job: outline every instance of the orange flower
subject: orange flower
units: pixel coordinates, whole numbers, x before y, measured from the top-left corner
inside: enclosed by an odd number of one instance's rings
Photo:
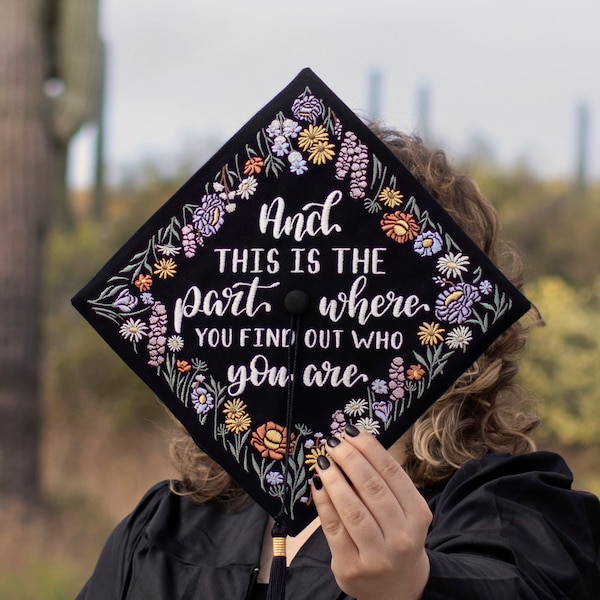
[[[420,229],[418,224],[412,215],[398,211],[392,213],[388,213],[384,215],[380,223],[382,229],[386,235],[398,243],[402,243],[415,239]]]
[[[177,360],[176,363],[177,368],[179,372],[184,373],[189,372],[192,368],[192,367],[187,361],[183,360]]]
[[[255,156],[248,159],[245,164],[243,171],[245,175],[251,175],[260,173],[264,164],[263,159],[257,156]]]
[[[412,365],[406,370],[406,374],[409,380],[418,381],[425,375],[425,371],[421,364],[415,364],[417,365]]]
[[[149,290],[152,285],[153,281],[151,275],[147,274],[139,274],[134,283],[134,285],[138,288],[140,292],[145,292]]]
[[[251,444],[261,455],[264,458],[270,458],[274,460],[282,460],[285,455],[287,440],[287,432],[286,428],[271,421],[269,421],[259,427],[252,433]],[[292,433],[290,437],[290,451],[294,448],[295,435]]]

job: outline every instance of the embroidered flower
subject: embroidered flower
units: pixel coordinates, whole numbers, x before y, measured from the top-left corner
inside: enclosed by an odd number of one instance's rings
[[[296,99],[293,103],[292,108],[292,112],[295,118],[299,120],[314,123],[316,122],[317,118],[321,116],[323,109],[321,103],[317,98],[310,94],[308,94]]]
[[[188,225],[182,227],[181,233],[182,235],[182,243],[184,254],[187,258],[191,258],[195,255],[198,244],[197,240],[197,236],[195,231],[192,226]]]
[[[167,259],[163,258],[159,262],[154,264],[154,274],[158,276],[159,278],[164,279],[175,276],[176,272],[177,266],[172,258]]]
[[[321,125],[315,126],[311,124],[298,135],[298,147],[305,151],[310,151],[317,142],[329,143],[329,137],[325,128]]]
[[[388,387],[390,392],[389,399],[395,402],[401,400],[405,394],[404,381],[405,383],[404,360],[400,357],[394,357],[391,363],[388,371],[389,379]]]
[[[270,471],[265,475],[265,480],[269,485],[274,486],[283,484],[284,480],[282,473],[275,471]]]
[[[282,134],[281,124],[279,120],[275,118],[266,129],[266,132],[269,137],[274,138]]]
[[[316,466],[317,461],[320,456],[328,456],[326,449],[326,446],[323,444],[312,448],[305,458],[305,463],[309,468],[310,471],[314,471]]]
[[[139,319],[130,318],[120,326],[119,333],[127,340],[133,342],[139,342],[147,333],[148,325]]]
[[[300,175],[308,170],[308,166],[301,153],[297,151],[293,151],[288,155],[288,159],[290,163],[290,171],[295,174]]]
[[[125,313],[132,312],[138,304],[138,298],[132,295],[128,289],[123,289],[119,294],[115,300],[112,305],[116,308],[121,312]]]
[[[270,458],[273,460],[282,460],[285,455],[288,434],[286,428],[272,421],[268,421],[253,431],[250,443],[261,455],[264,458]],[[291,432],[290,439],[290,451],[292,450],[295,442],[295,435]]]
[[[412,381],[418,381],[422,379],[426,372],[421,364],[414,364],[409,367],[406,371],[407,378]]]
[[[364,399],[352,399],[346,404],[344,409],[344,413],[350,416],[359,416],[363,414],[368,408],[368,402]]]
[[[203,237],[208,237],[215,234],[223,224],[224,220],[224,202],[217,194],[207,194],[202,199],[202,205],[195,210],[192,217],[193,224]]]
[[[240,182],[238,189],[236,193],[243,199],[246,200],[255,193],[258,186],[258,182],[254,176],[249,177],[244,179]]]
[[[181,373],[186,373],[190,371],[191,371],[192,367],[187,361],[183,360],[177,360],[176,363],[177,370]]]
[[[478,288],[468,283],[459,283],[446,289],[437,296],[435,307],[435,314],[436,318],[452,323],[461,324],[471,316],[473,305],[481,300]]]
[[[311,147],[310,152],[308,158],[313,164],[320,165],[324,164],[335,156],[334,144],[323,141],[318,141]]]
[[[379,421],[369,417],[363,417],[356,422],[356,426],[360,429],[364,431],[373,435],[378,435],[380,432],[380,425]]]
[[[343,411],[338,409],[332,415],[332,421],[330,427],[330,431],[332,436],[342,436],[343,434],[346,423],[346,420]]]
[[[250,428],[251,424],[251,418],[247,413],[243,412],[241,413],[236,413],[226,417],[225,424],[227,431],[237,434],[242,433],[246,431]]]
[[[172,352],[178,352],[182,350],[184,346],[184,341],[182,337],[178,335],[171,335],[167,341],[167,345],[168,349]]]
[[[373,411],[376,417],[377,417],[384,422],[388,421],[391,415],[393,406],[391,402],[383,400],[381,401],[377,401],[373,403]]]
[[[380,223],[382,229],[387,236],[398,243],[403,243],[413,240],[419,232],[419,226],[412,215],[398,211],[392,213],[388,213],[383,216]]]
[[[403,195],[398,191],[387,186],[379,193],[379,200],[383,202],[384,205],[390,208],[394,208],[398,206],[402,203]]]
[[[288,154],[290,146],[289,143],[285,137],[281,135],[274,138],[274,142],[271,148],[273,153],[280,157]]]
[[[489,280],[482,280],[479,284],[479,290],[481,294],[486,295],[490,294],[493,290],[493,286]]]
[[[382,379],[376,379],[372,381],[371,386],[372,391],[377,394],[388,394],[388,386],[386,381]]]
[[[145,292],[149,290],[152,285],[153,281],[151,275],[147,274],[139,274],[137,278],[135,279],[134,284],[139,290],[141,292]]]
[[[446,342],[450,349],[465,349],[469,344],[472,340],[472,332],[468,327],[464,326],[459,326],[449,332],[446,338]]]
[[[417,335],[421,344],[424,345],[435,345],[443,341],[443,334],[445,330],[441,328],[439,323],[432,322],[430,323],[423,323],[419,328]]]
[[[283,120],[283,136],[290,138],[296,138],[301,130],[301,126],[295,121],[291,119],[287,118]]]
[[[154,298],[152,294],[148,292],[143,292],[145,293],[140,294],[140,298],[143,304],[148,305],[152,305],[154,302]]]
[[[229,400],[224,403],[223,414],[227,417],[232,417],[241,415],[246,413],[247,406],[241,399],[237,398],[235,399]]]
[[[152,306],[151,311],[151,315],[149,319],[148,348],[149,357],[148,365],[157,367],[164,363],[164,357],[167,341],[165,335],[167,328],[167,318],[166,307],[160,302],[155,302]]]
[[[454,253],[450,252],[437,260],[437,270],[445,276],[448,277],[458,277],[463,272],[468,271],[467,267],[470,263],[469,258],[461,253]]]
[[[194,408],[199,415],[207,414],[214,406],[214,397],[204,386],[198,385],[197,387],[193,387],[191,394],[192,403]]]
[[[248,159],[245,164],[243,171],[244,175],[250,175],[259,174],[264,166],[264,162],[262,158],[257,156],[255,156]]]
[[[439,233],[435,231],[425,231],[418,235],[414,242],[414,251],[421,256],[431,256],[441,251],[443,244],[442,239]]]
[[[156,246],[157,250],[164,256],[176,256],[181,252],[181,248],[169,243],[167,244],[160,244]]]

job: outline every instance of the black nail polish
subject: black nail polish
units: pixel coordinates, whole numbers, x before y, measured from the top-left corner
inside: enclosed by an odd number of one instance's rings
[[[347,423],[344,429],[346,434],[350,436],[350,437],[354,437],[358,436],[360,432],[358,428],[357,428],[353,425],[349,423]]]
[[[333,448],[340,444],[340,439],[334,436],[332,436],[328,438],[326,442],[329,447]]]
[[[324,455],[320,455],[317,459],[317,463],[320,469],[324,470],[326,469],[330,466],[330,462],[328,458]]]
[[[321,490],[323,487],[323,483],[321,479],[318,475],[315,475],[312,480],[314,486],[316,490]]]

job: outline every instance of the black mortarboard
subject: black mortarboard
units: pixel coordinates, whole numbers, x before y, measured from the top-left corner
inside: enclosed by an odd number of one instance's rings
[[[73,301],[74,305],[131,368],[156,393],[204,451],[225,468],[272,516],[285,517],[290,533],[295,534],[314,517],[309,484],[317,457],[325,452],[324,440],[350,422],[373,434],[388,448],[467,368],[495,338],[528,310],[529,304],[388,149],[309,69],[305,69],[255,116],[140,228]]]

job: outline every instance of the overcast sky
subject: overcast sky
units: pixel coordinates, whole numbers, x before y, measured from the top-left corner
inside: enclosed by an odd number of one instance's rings
[[[350,107],[363,114],[369,109],[369,77],[374,70],[381,74],[380,114],[386,124],[413,131],[419,123],[418,90],[429,89],[429,124],[436,139],[452,154],[463,154],[475,137],[490,143],[498,160],[507,165],[524,158],[542,177],[571,176],[575,162],[577,105],[584,104],[590,113],[589,170],[594,179],[600,177],[600,34],[600,2],[596,0],[353,0],[217,0],[211,3],[201,0],[101,0],[102,34],[108,49],[107,125],[107,158],[110,166],[134,165],[146,159],[176,157],[208,139],[224,142],[303,68],[309,65]],[[85,134],[78,143],[80,162],[85,165]]]

